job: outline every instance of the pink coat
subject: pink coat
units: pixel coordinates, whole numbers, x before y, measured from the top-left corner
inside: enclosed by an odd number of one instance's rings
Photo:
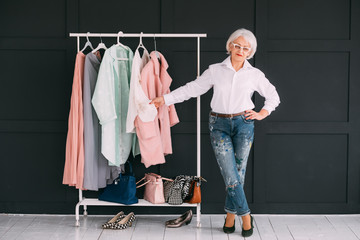
[[[82,52],[78,52],[76,58],[75,66],[72,89],[70,109],[69,117],[68,122],[68,131],[66,143],[66,155],[63,179],[63,184],[74,186],[79,189],[83,189],[84,167],[84,150],[83,127],[84,129],[83,120],[83,100],[82,93],[83,79],[85,56]]]
[[[142,159],[140,160],[145,166],[147,168],[152,165],[165,163],[165,159],[164,155],[172,154],[171,134],[170,127],[178,123],[179,121],[174,105],[168,106],[164,105],[158,108],[158,113],[154,120],[150,122],[144,122],[137,116],[135,120],[136,133],[138,137]],[[162,54],[158,52],[160,56],[161,64],[160,64],[155,52],[150,53],[151,60],[144,67],[141,73],[141,86],[146,96],[151,99],[161,96],[170,92],[170,87],[172,80],[167,71],[168,66],[167,62]]]

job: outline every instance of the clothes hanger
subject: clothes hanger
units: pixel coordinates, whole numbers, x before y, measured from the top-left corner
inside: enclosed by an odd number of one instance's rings
[[[121,31],[119,31],[117,35],[117,44],[115,45],[120,46],[126,49],[128,48],[120,42],[120,35],[123,35],[123,32]]]
[[[156,48],[156,42],[155,33],[154,35],[154,46],[155,50],[154,50],[159,61],[160,63],[160,56]]]
[[[88,46],[93,50],[94,49],[90,41],[88,36],[90,33],[91,32],[87,32],[86,36],[87,40],[87,43],[86,41],[85,45],[81,51],[82,53]]]
[[[141,32],[140,35],[139,45],[138,45],[137,49],[141,47],[141,49],[142,47],[145,51],[146,49],[143,44],[142,39],[143,32]]]
[[[92,52],[93,53],[97,52],[99,49],[105,49],[106,50],[107,49],[106,45],[102,42],[101,33],[100,36],[101,41],[98,45]]]
[[[143,44],[142,39],[143,31],[142,33],[141,31],[140,36],[139,44],[136,50],[138,51],[139,48],[143,48],[144,52],[143,50],[143,55],[142,55],[144,58],[144,53],[148,51],[147,50]],[[140,52],[139,53],[140,55]]]
[[[119,31],[117,35],[117,42],[116,46],[120,46],[125,49],[127,50],[129,48],[127,47],[121,43],[120,42],[120,35],[123,35],[123,32],[121,31]],[[116,57],[117,60],[130,60],[127,58],[122,58]]]

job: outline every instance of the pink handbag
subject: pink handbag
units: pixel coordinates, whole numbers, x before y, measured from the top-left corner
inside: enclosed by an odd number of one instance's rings
[[[144,177],[136,183],[137,187],[135,188],[141,188],[139,187],[145,186],[144,195],[144,199],[154,204],[165,203],[163,187],[163,180],[172,181],[174,180],[166,178],[160,176],[160,175],[153,173],[146,173]],[[146,181],[142,184],[138,185],[142,180]]]

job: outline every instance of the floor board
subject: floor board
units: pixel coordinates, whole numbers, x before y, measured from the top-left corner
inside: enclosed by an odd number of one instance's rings
[[[113,217],[111,216],[94,216],[80,217],[81,227],[75,227],[75,217],[71,215],[22,215],[0,214],[0,240],[7,240],[83,240],[166,240],[223,240],[244,239],[241,235],[241,217],[236,218],[236,229],[234,233],[230,234],[223,233],[222,229],[225,219],[225,215],[202,215],[200,228],[197,227],[196,216],[194,216],[190,224],[177,228],[165,228],[165,221],[179,217],[176,215],[136,215],[136,219],[132,226],[124,230],[118,230],[102,229],[101,225]],[[254,214],[254,234],[248,239],[261,240],[303,240],[307,239],[314,240],[360,240],[360,215],[270,215]]]

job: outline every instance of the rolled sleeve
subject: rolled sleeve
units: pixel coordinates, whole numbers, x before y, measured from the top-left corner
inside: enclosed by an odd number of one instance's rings
[[[258,78],[257,90],[260,95],[265,98],[263,109],[267,110],[270,116],[272,110],[273,112],[280,103],[280,98],[276,90],[276,89],[265,76],[262,72],[261,74]]]

